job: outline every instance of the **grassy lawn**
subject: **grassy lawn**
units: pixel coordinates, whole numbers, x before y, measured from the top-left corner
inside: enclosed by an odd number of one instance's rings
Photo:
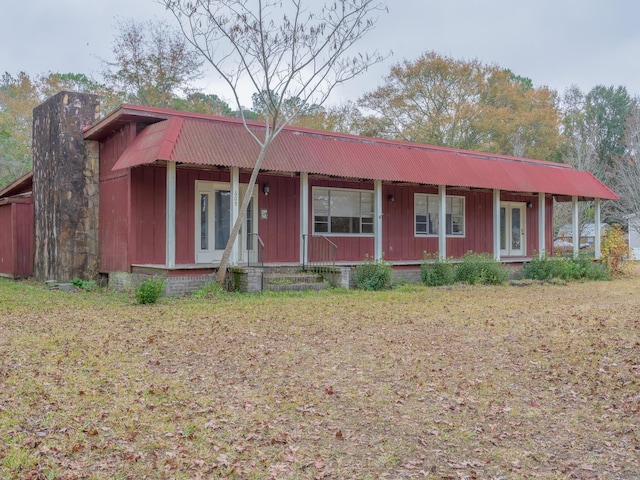
[[[215,299],[164,299],[154,306],[139,306],[129,294],[47,291],[38,284],[0,281],[0,479],[192,479],[203,478],[274,479],[536,478],[640,478],[640,277],[629,277],[613,281],[554,285],[437,288],[407,287],[380,293],[336,291],[293,295],[230,295]]]

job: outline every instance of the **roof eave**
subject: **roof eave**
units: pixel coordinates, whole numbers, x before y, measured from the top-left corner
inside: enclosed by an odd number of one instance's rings
[[[15,180],[0,190],[0,198],[12,196],[12,192],[21,190],[22,186],[33,180],[33,168],[27,172],[19,177]]]

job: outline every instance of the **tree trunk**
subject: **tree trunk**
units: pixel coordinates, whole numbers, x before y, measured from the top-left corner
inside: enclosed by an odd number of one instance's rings
[[[246,211],[252,196],[257,177],[271,139],[267,138],[261,146],[261,149],[257,160],[252,172],[248,186],[243,197],[242,203],[239,210],[237,218],[230,233],[229,238],[225,247],[217,274],[216,280],[220,285],[224,285],[231,251],[246,216]]]

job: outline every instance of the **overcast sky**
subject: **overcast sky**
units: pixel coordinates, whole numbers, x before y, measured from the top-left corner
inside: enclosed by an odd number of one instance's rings
[[[532,80],[535,86],[547,85],[561,93],[573,83],[586,92],[596,85],[624,85],[632,96],[640,93],[640,2],[629,0],[534,0],[388,0],[389,14],[382,14],[374,31],[361,42],[361,50],[378,50],[382,53],[393,52],[393,56],[343,88],[332,97],[331,104],[354,99],[378,86],[391,66],[405,59],[412,60],[429,49],[456,59],[477,59],[486,64],[496,64]],[[32,76],[49,72],[82,73],[96,77],[100,67],[100,58],[111,59],[112,40],[117,33],[116,19],[172,19],[162,6],[151,0],[23,0],[4,1],[0,13],[0,73],[8,72],[14,75],[23,70]],[[231,98],[211,77],[201,85],[207,93],[215,93],[226,99]],[[320,4],[325,0],[308,0]]]

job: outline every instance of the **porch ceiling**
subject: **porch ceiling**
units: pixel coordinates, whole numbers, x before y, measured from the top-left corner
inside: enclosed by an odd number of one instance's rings
[[[417,183],[421,184],[496,189],[515,192],[542,192],[555,195],[607,199],[620,198],[589,172],[573,170],[569,165],[527,159],[333,133],[291,127],[284,129],[271,145],[263,164],[263,169],[281,172],[301,172],[347,178]],[[219,166],[252,169],[260,148],[238,120],[173,112],[169,115],[165,112],[166,118],[146,127],[124,152],[116,164],[114,170],[149,164],[159,160],[186,164]],[[261,124],[250,124],[255,134],[260,135],[263,128]]]

